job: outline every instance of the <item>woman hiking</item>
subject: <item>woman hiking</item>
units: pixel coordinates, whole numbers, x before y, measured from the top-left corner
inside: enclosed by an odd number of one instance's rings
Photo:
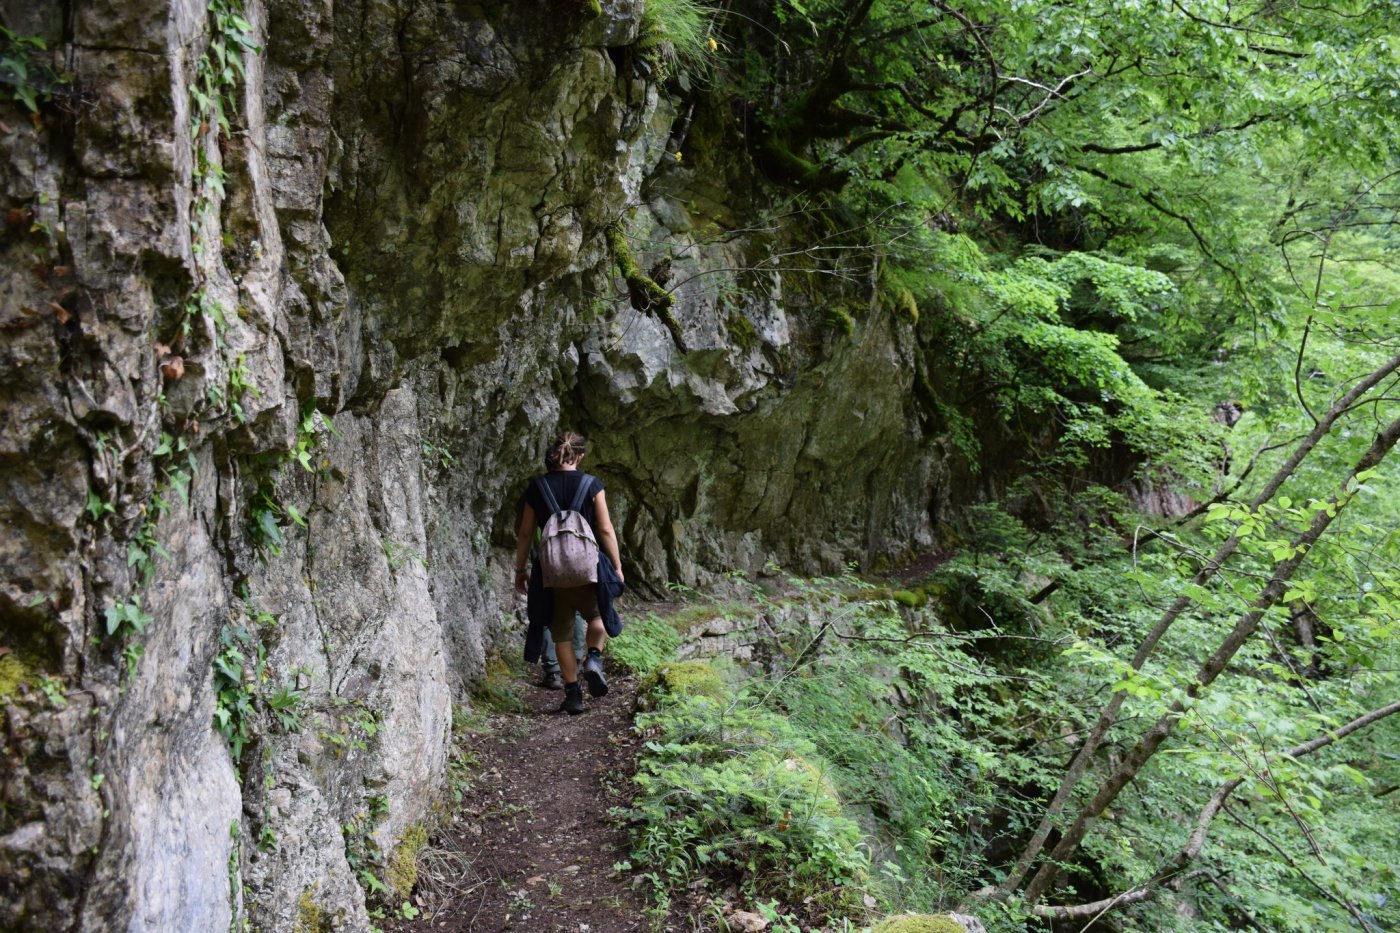
[[[545,456],[546,473],[533,479],[524,494],[517,531],[515,590],[528,593],[527,612],[530,622],[525,649],[525,661],[532,664],[541,656],[544,628],[548,628],[558,649],[558,661],[566,695],[560,709],[573,716],[583,711],[577,659],[570,645],[575,611],[587,622],[587,655],[581,673],[592,697],[603,697],[608,691],[601,653],[609,635],[617,635],[622,628],[611,601],[624,590],[617,536],[609,515],[602,481],[578,469],[587,449],[583,437],[569,430],[555,437]],[[572,531],[591,531],[592,544],[580,544],[588,535],[561,534],[558,539],[572,538],[565,547],[592,548],[598,553],[590,581],[566,586],[546,586],[546,572],[559,572],[547,565],[552,558],[550,535],[561,527],[569,531],[572,512],[577,512],[587,522],[586,530],[578,522]],[[537,528],[546,532],[532,566],[527,568]]]

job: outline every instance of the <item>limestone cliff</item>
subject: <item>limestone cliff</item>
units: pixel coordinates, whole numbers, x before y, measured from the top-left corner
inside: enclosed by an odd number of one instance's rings
[[[647,588],[767,565],[827,571],[927,542],[943,469],[913,410],[910,326],[877,302],[859,269],[828,289],[802,268],[810,231],[761,208],[763,185],[744,170],[741,126],[665,92],[632,53],[645,17],[640,1],[424,4],[413,0],[220,0],[173,2],[1,0],[0,19],[25,45],[41,95],[34,115],[20,100],[0,107],[0,192],[5,202],[0,295],[0,664],[4,664],[3,808],[0,812],[0,929],[173,930],[367,926],[362,870],[426,817],[441,785],[452,711],[493,651],[516,652],[520,636],[505,599],[511,507],[555,428],[569,423],[592,437],[590,468],[606,478],[631,580]],[[673,294],[672,324],[630,292],[617,267],[634,262]]]

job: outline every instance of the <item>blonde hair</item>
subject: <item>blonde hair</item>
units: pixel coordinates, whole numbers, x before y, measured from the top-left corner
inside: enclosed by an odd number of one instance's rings
[[[545,455],[545,467],[552,471],[565,467],[574,466],[580,461],[586,452],[586,442],[582,436],[570,430],[565,430],[555,437]]]

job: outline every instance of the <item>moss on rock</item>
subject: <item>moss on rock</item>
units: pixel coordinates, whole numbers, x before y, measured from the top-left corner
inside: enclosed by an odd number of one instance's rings
[[[855,319],[847,309],[838,305],[829,305],[825,313],[827,324],[833,328],[840,331],[844,336],[849,337],[854,335],[856,328]]]
[[[909,608],[920,608],[926,604],[928,598],[926,594],[921,591],[897,590],[890,595],[895,601]]]
[[[331,927],[330,920],[313,898],[314,888],[307,888],[302,894],[298,902],[298,907],[293,929],[295,933],[329,933]]]
[[[702,696],[718,698],[724,695],[726,687],[722,678],[712,665],[705,661],[687,661],[664,664],[655,669],[642,681],[641,688],[644,693],[660,690],[674,696]]]
[[[627,286],[633,307],[642,312],[654,314],[661,320],[671,334],[678,348],[684,353],[687,349],[680,324],[673,311],[674,297],[652,278],[642,271],[624,233],[617,225],[607,228],[606,235],[619,271]]]
[[[966,927],[946,915],[908,915],[883,919],[871,929],[871,933],[966,933]]]
[[[919,310],[917,302],[909,288],[900,287],[895,290],[893,297],[896,309],[903,318],[911,324],[917,325],[919,318]]]
[[[407,828],[395,848],[387,869],[387,878],[391,887],[399,898],[406,899],[410,896],[417,881],[417,856],[427,842],[428,834],[426,827],[420,822]]]
[[[36,678],[34,673],[27,664],[14,654],[7,654],[0,658],[0,698],[12,696],[18,693],[20,688],[25,685],[31,685],[35,682]]]

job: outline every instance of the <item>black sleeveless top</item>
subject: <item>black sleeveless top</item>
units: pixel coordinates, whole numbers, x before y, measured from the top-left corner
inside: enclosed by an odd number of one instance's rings
[[[580,511],[597,534],[594,497],[605,488],[603,482],[590,474],[577,470],[560,470],[543,474],[537,481],[547,483],[560,509],[568,509],[583,482],[591,483]],[[543,527],[551,512],[536,482],[532,481],[527,488],[522,500],[534,510],[537,526]]]

